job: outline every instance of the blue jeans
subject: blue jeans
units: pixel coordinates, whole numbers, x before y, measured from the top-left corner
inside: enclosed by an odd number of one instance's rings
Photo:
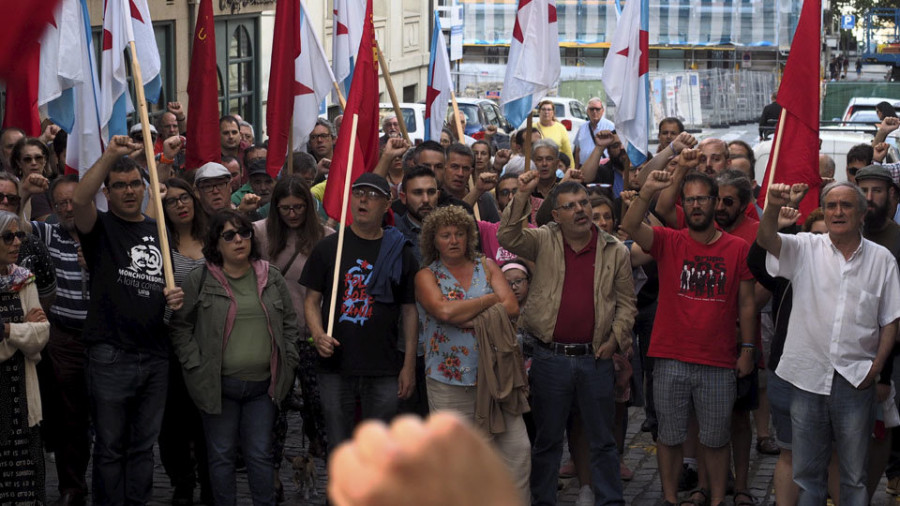
[[[840,464],[840,503],[849,505],[868,504],[867,477],[869,439],[873,428],[875,408],[875,389],[873,385],[863,391],[855,388],[835,371],[830,395],[817,395],[792,386],[791,416],[792,424],[793,471],[794,479],[800,489],[798,506],[818,506],[825,504],[827,492],[827,468],[831,458],[832,440],[835,444]]]
[[[220,414],[201,413],[206,437],[211,489],[215,504],[221,506],[236,505],[236,488],[235,465],[239,445],[246,465],[251,496],[254,506],[275,506],[273,450],[272,446],[273,436],[272,429],[277,412],[274,401],[268,396],[269,380],[255,382],[222,377],[222,410]]]
[[[530,375],[532,410],[536,431],[532,452],[531,486],[532,504],[537,506],[555,505],[557,500],[557,485],[566,421],[573,402],[577,402],[590,446],[591,484],[594,492],[596,505],[624,504],[618,456],[614,435],[614,368],[612,360],[599,360],[590,355],[572,357],[553,354],[550,350],[536,344]]]
[[[118,504],[146,504],[151,500],[153,470],[153,448],[160,431],[166,396],[168,379],[168,358],[119,349],[109,344],[95,344],[87,350],[86,374],[95,434],[92,483],[93,503],[97,505]]]
[[[342,442],[350,438],[354,428],[356,397],[360,398],[362,419],[379,419],[388,423],[397,413],[399,401],[398,394],[398,376],[343,376],[337,373],[326,373],[318,372],[319,390],[327,435],[329,453]]]

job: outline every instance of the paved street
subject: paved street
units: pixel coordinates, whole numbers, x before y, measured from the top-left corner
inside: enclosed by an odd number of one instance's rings
[[[624,489],[626,504],[638,506],[655,506],[661,498],[661,492],[654,445],[649,434],[638,432],[643,418],[643,411],[639,408],[631,408],[628,430],[625,461],[634,472],[634,479],[626,483]],[[774,504],[774,496],[772,492],[772,476],[777,457],[757,454],[754,447],[751,454],[750,487],[757,504],[763,505]],[[287,462],[282,468],[280,476],[285,487],[286,505],[324,505],[326,474],[323,462],[317,461],[319,471],[318,496],[307,501],[296,493],[296,488],[291,480],[291,471]],[[157,458],[154,478],[153,505],[168,505],[171,495],[171,489],[161,464]],[[301,444],[300,435],[301,418],[292,412],[289,418],[290,429],[286,447],[286,454],[291,457],[305,452],[305,441]],[[574,505],[578,492],[578,484],[576,479],[561,480],[563,488],[560,492],[558,505]],[[55,466],[47,461],[47,497],[50,504],[57,499]],[[238,473],[238,505],[251,505],[245,473]],[[871,505],[880,506],[900,504],[884,492],[885,482],[883,478]],[[196,494],[199,500],[199,489]]]

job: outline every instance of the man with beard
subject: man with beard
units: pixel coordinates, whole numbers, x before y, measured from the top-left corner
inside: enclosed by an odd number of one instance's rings
[[[678,230],[650,226],[642,221],[656,193],[672,184],[672,175],[664,171],[653,171],[645,182],[623,218],[622,227],[637,244],[656,259],[659,279],[659,297],[657,317],[654,322],[648,355],[654,358],[654,395],[659,427],[657,446],[660,475],[666,505],[677,503],[678,478],[682,468],[682,445],[686,440],[690,405],[694,409],[699,428],[702,462],[708,474],[710,505],[724,502],[727,477],[731,414],[736,394],[736,376],[743,377],[752,372],[756,318],[753,279],[745,261],[750,247],[744,240],[717,230],[713,221],[719,195],[716,181],[705,173],[691,172],[685,176],[681,194],[686,216],[687,228]],[[685,293],[680,290],[682,273],[686,267],[702,270],[724,282],[713,296]],[[741,353],[735,351],[734,322],[740,319]]]
[[[500,220],[500,216],[496,202],[493,196],[487,191],[494,187],[481,184],[483,178],[479,178],[470,189],[469,184],[474,168],[474,154],[469,147],[461,143],[452,143],[447,150],[447,162],[441,180],[442,192],[457,199],[464,200],[473,207],[477,206],[481,220],[497,224]],[[484,175],[489,180],[495,185],[496,176],[492,175]]]
[[[241,139],[240,128],[240,122],[234,116],[226,115],[221,118],[219,122],[221,151],[223,156],[228,155],[236,158],[240,158]]]
[[[60,222],[53,224],[36,221],[29,222],[31,230],[39,242],[47,245],[57,277],[57,294],[47,314],[51,323],[50,338],[44,353],[46,368],[41,375],[41,392],[44,409],[44,433],[55,452],[60,498],[58,505],[84,505],[87,494],[86,471],[90,456],[89,407],[85,378],[85,350],[82,333],[89,302],[87,287],[88,275],[81,250],[79,234],[75,228],[72,199],[79,177],[74,174],[57,178],[50,187],[51,204]],[[25,185],[26,192],[31,189],[31,185]]]
[[[751,204],[753,197],[750,180],[740,171],[729,169],[720,173],[716,179],[719,189],[719,199],[715,207],[715,221],[722,230],[745,240],[749,245],[755,241],[756,234],[759,223],[749,219],[746,214],[746,208]]]
[[[700,152],[700,165],[698,169],[710,176],[714,177],[728,167],[729,157],[729,152],[727,144],[722,139],[712,138],[706,138],[699,143],[697,148]]]
[[[397,229],[401,231],[413,246],[413,253],[416,259],[420,264],[422,259],[419,245],[419,239],[422,223],[427,215],[437,207],[440,192],[435,174],[428,166],[418,165],[405,173],[399,191],[399,198],[406,207],[406,213],[395,220]]]

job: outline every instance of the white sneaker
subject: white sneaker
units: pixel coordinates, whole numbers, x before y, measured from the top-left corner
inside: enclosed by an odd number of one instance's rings
[[[595,499],[593,491],[589,485],[581,486],[578,496],[575,502],[575,506],[593,506],[595,503]]]

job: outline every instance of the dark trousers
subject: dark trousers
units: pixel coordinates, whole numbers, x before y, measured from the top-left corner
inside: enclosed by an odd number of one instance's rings
[[[428,416],[429,412],[429,408],[426,384],[424,356],[416,356],[415,380],[416,382],[412,395],[407,399],[400,399],[398,406],[398,414],[415,414],[424,418]]]
[[[91,409],[96,433],[93,456],[92,497],[94,505],[145,504],[151,501],[153,474],[153,447],[159,435],[165,404],[168,380],[168,358],[151,355],[145,352],[133,352],[120,349],[108,344],[93,344],[87,351],[88,362],[86,370]]]
[[[657,426],[657,417],[654,403],[653,388],[653,380],[654,358],[647,356],[650,344],[650,339],[657,308],[657,304],[653,303],[640,309],[635,319],[634,332],[639,344],[640,358],[640,363],[643,376],[642,380],[644,389],[643,395],[644,401],[644,409],[646,420],[653,426]]]
[[[161,462],[174,488],[193,490],[198,480],[205,497],[210,495],[208,463],[205,438],[200,413],[189,396],[184,382],[182,368],[176,357],[171,356],[169,366],[169,382],[165,410],[158,442]]]
[[[87,495],[88,490],[85,476],[90,457],[90,412],[85,377],[85,351],[80,332],[64,329],[51,324],[49,341],[43,352],[42,360],[38,365],[43,414],[42,430],[46,443],[55,454],[59,494]]]

